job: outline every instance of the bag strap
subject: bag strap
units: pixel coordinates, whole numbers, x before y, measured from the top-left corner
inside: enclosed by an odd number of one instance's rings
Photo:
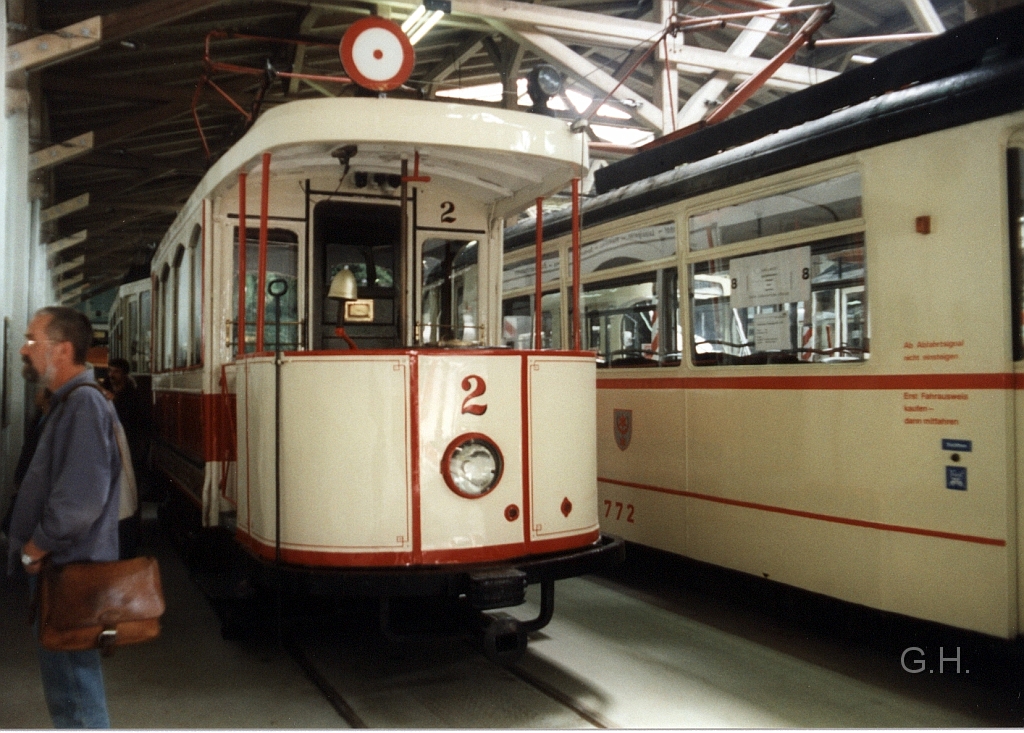
[[[100,392],[103,397],[108,409],[111,413],[114,420],[115,424],[120,421],[110,401],[106,396],[106,392],[95,382],[84,382],[75,386],[63,395],[59,401],[59,404],[64,404],[71,394],[78,389],[84,387],[88,387],[93,388]],[[121,446],[121,442],[118,439],[116,424],[114,428],[115,439],[121,459],[122,467],[125,465],[125,456]]]

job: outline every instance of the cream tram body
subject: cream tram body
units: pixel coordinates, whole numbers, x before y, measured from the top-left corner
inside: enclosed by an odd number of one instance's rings
[[[1024,158],[1024,112],[1015,111],[795,166],[771,175],[750,175],[758,161],[805,144],[825,145],[831,121],[819,121],[599,196],[584,205],[582,242],[583,302],[588,347],[598,352],[598,467],[602,529],[633,541],[867,606],[1012,639],[1024,630],[1024,497],[1021,492],[1024,418],[1019,386],[1024,368],[1020,329],[1021,162]],[[530,291],[518,277],[533,266],[532,231],[507,232],[505,314],[510,333],[529,310]],[[553,274],[543,296],[551,325],[565,319],[565,283],[554,263],[568,261],[568,236],[551,237],[545,248]],[[683,190],[702,175],[719,177],[694,195],[665,194],[656,204],[647,203],[660,191]],[[941,105],[943,92],[921,88],[901,92],[909,109],[928,92]],[[861,112],[853,108],[837,113],[836,135]],[[746,181],[729,184],[729,167],[743,168]]]
[[[586,170],[586,144],[564,124],[546,117],[448,104],[367,98],[297,101],[269,111],[212,167],[155,253],[153,264],[155,321],[153,385],[159,440],[153,461],[201,508],[204,525],[233,524],[238,540],[261,558],[309,568],[385,568],[514,562],[537,554],[573,552],[599,542],[596,487],[594,361],[588,353],[507,350],[499,347],[502,222]],[[497,483],[479,495],[459,494],[451,476],[460,445],[469,439],[486,442],[498,453]],[[256,272],[262,207],[266,207],[267,283],[282,279],[287,284],[278,331],[274,298],[266,295],[265,348],[255,352]],[[358,309],[344,311],[344,329],[360,348],[351,351],[335,333],[338,303],[326,297],[334,274],[347,266],[358,281]],[[245,351],[238,350],[239,216],[242,202],[248,227]]]

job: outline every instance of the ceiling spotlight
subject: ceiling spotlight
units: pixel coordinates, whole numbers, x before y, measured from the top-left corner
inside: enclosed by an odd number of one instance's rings
[[[527,91],[533,103],[529,111],[538,114],[554,116],[554,112],[548,108],[547,104],[549,99],[559,94],[563,88],[563,80],[557,69],[549,64],[539,64],[532,69],[527,78]]]

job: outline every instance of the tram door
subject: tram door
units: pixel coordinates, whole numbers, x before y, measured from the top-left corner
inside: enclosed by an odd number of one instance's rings
[[[403,345],[399,326],[401,314],[399,273],[400,269],[401,214],[399,206],[326,201],[316,205],[313,211],[312,316],[314,349],[347,349],[344,340],[335,334],[339,316],[339,302],[327,298],[332,279],[339,270],[347,267],[355,276],[359,299],[373,307],[361,308],[359,316],[342,317],[345,331],[361,349],[397,348]]]

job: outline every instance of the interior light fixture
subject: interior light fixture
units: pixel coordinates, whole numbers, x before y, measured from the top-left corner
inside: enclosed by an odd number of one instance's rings
[[[877,59],[874,57],[857,54],[853,54],[850,58],[851,63],[864,64],[868,64],[872,63]]]
[[[410,14],[401,27],[402,31],[408,36],[410,44],[415,45],[436,25],[450,8],[450,2],[444,3],[429,0],[425,4],[419,6]]]

